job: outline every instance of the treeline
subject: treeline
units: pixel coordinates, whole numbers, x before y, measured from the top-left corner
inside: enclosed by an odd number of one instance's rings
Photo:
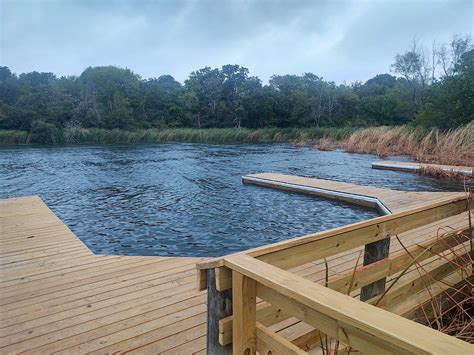
[[[6,67],[0,67],[0,129],[29,131],[40,135],[68,128],[142,129],[153,128],[226,128],[237,127],[254,128],[275,127],[279,128],[298,127],[350,127],[413,124],[427,127],[452,128],[474,120],[474,51],[469,37],[455,36],[450,44],[433,47],[430,54],[415,41],[412,47],[404,53],[396,55],[391,74],[380,74],[364,83],[344,84],[340,85],[311,73],[300,75],[273,75],[267,85],[263,85],[260,79],[250,75],[248,69],[237,65],[225,65],[220,69],[206,67],[191,73],[183,85],[169,75],[145,80],[130,70],[112,66],[89,67],[79,76],[57,77],[52,73],[33,72],[16,75]]]

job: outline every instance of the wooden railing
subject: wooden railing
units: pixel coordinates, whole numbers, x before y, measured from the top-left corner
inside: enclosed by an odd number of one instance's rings
[[[242,252],[200,263],[198,284],[200,289],[208,288],[208,353],[232,353],[253,354],[304,353],[302,346],[306,349],[319,345],[320,333],[335,339],[348,348],[370,353],[449,353],[465,351],[473,348],[468,344],[402,317],[414,317],[421,302],[442,293],[447,288],[440,287],[424,296],[422,291],[425,286],[441,279],[442,284],[463,287],[472,277],[472,273],[466,274],[460,266],[469,261],[466,255],[469,245],[467,218],[459,218],[455,228],[441,234],[433,227],[429,238],[393,253],[376,262],[327,279],[325,287],[286,270],[363,247],[367,250],[367,245],[382,240],[388,241],[395,236],[403,240],[403,233],[458,215],[469,210],[472,195],[443,201],[419,208],[366,221]],[[293,316],[313,327],[304,344],[288,340],[271,330],[270,326]],[[395,275],[404,275],[395,286],[386,291],[386,279]],[[416,272],[407,272],[416,263],[423,263],[423,274]],[[359,296],[363,287],[375,285],[368,293],[369,297]],[[362,297],[365,303],[351,296]]]
[[[253,354],[257,351],[261,354],[292,354],[301,354],[306,353],[257,321],[256,302],[257,297],[280,308],[284,312],[301,320],[349,347],[370,354],[400,353],[429,354],[436,353],[440,354],[467,353],[473,350],[472,345],[419,324],[407,319],[355,299],[351,297],[325,287],[246,255],[238,255],[225,260],[225,265],[232,269],[234,302],[233,331],[233,353],[238,354]]]

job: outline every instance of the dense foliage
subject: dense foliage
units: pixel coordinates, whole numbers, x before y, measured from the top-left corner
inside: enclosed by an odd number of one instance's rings
[[[31,131],[33,141],[51,143],[52,133],[65,128],[86,128],[127,129],[192,127],[196,128],[331,127],[398,125],[412,122],[417,125],[450,128],[468,123],[474,119],[474,51],[471,47],[469,38],[455,37],[449,46],[441,46],[434,49],[430,65],[424,50],[415,43],[410,50],[396,56],[392,67],[394,75],[380,74],[364,83],[338,85],[311,73],[300,75],[274,75],[266,86],[260,79],[250,75],[248,69],[237,65],[225,65],[220,69],[205,68],[192,72],[183,85],[170,76],[166,75],[144,80],[130,70],[112,66],[89,67],[78,77],[57,77],[51,73],[32,72],[15,75],[6,67],[0,67],[0,129]]]

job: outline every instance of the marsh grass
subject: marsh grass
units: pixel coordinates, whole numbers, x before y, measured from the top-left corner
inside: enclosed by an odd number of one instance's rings
[[[468,248],[450,248],[448,252],[449,258],[444,255],[440,255],[441,258],[445,258],[446,262],[450,264],[456,273],[460,274],[464,281],[462,284],[455,285],[449,284],[442,280],[431,277],[433,282],[425,286],[424,290],[431,296],[428,302],[419,305],[419,312],[420,316],[415,320],[432,328],[449,335],[454,336],[469,343],[474,344],[474,306],[473,291],[474,287],[472,269],[473,262],[472,253]],[[416,263],[416,270],[421,276],[428,275],[421,264]],[[440,294],[435,295],[434,289],[444,288]]]
[[[18,145],[29,144],[30,142],[30,135],[29,133],[25,131],[5,130],[0,130],[0,145]]]
[[[313,147],[318,150],[323,151],[330,151],[336,149],[338,146],[334,141],[328,138],[321,138]]]
[[[97,128],[68,128],[58,131],[51,141],[67,144],[118,144],[151,143],[179,142],[232,144],[253,143],[272,143],[297,141],[304,145],[321,138],[327,138],[333,140],[342,140],[355,130],[347,128],[268,128],[256,129],[234,128],[220,128],[198,129],[189,128],[167,129],[148,129],[126,130],[115,129],[109,130]],[[11,144],[30,144],[30,133],[23,131],[0,131],[0,144],[6,145]]]
[[[444,132],[434,128],[429,130],[418,129],[405,126],[391,127],[376,127],[357,130],[342,142],[342,146],[347,152],[368,153],[376,154],[383,157],[390,155],[407,155],[411,156],[420,162],[429,163],[435,163],[449,165],[461,165],[472,166],[474,162],[474,122],[462,127]]]
[[[449,171],[435,167],[429,166],[421,166],[418,172],[420,175],[432,177],[442,179],[446,179],[462,181],[466,178],[466,176],[463,172],[455,171]]]

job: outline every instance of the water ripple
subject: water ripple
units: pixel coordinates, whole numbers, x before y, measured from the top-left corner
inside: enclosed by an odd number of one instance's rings
[[[343,152],[319,152],[309,148],[297,148],[286,145],[232,145],[165,144],[161,145],[33,147],[0,148],[0,197],[40,195],[61,219],[96,253],[140,255],[217,256],[314,232],[373,217],[377,214],[373,211],[303,195],[248,185],[242,185],[241,176],[250,173],[270,171],[414,191],[418,190],[437,191],[460,189],[459,185],[451,185],[428,178],[406,173],[372,170],[371,162],[377,158],[369,155],[348,154]]]

